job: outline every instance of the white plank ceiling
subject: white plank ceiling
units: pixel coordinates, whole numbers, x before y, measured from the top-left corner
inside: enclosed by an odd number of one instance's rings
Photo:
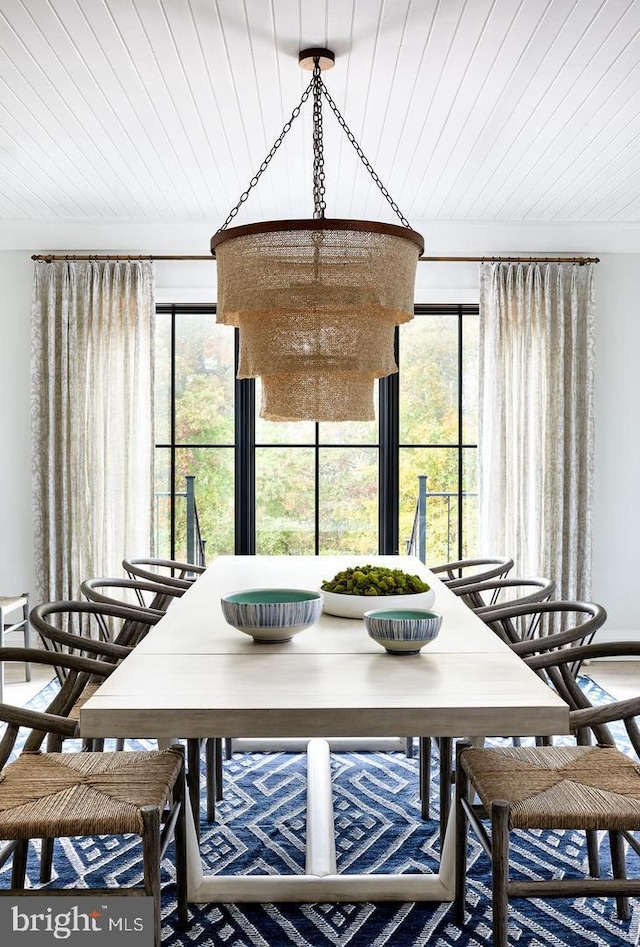
[[[334,48],[337,66],[324,76],[328,89],[371,162],[410,221],[590,221],[632,223],[640,221],[640,0],[0,0],[0,220],[208,220],[214,231],[225,218],[278,135],[310,78],[297,64],[298,50],[311,44]],[[244,206],[236,222],[311,214],[311,108],[308,102],[270,167]],[[327,215],[394,219],[329,110],[324,107]]]

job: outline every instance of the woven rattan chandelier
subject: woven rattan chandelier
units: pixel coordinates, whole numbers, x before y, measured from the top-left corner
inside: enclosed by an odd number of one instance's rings
[[[211,240],[211,250],[217,260],[218,295],[217,322],[238,327],[240,339],[238,378],[262,377],[261,417],[273,421],[358,421],[374,419],[374,380],[397,371],[394,353],[394,327],[412,319],[416,263],[423,250],[423,238],[410,227],[364,155],[324,85],[321,72],[334,64],[333,52],[314,48],[300,52],[299,63],[313,72],[311,80],[278,139],[223,224]],[[228,227],[275,154],[308,97],[313,96],[313,219],[265,221],[232,228]],[[372,221],[325,218],[322,107],[324,97],[371,176],[400,219],[402,226]]]

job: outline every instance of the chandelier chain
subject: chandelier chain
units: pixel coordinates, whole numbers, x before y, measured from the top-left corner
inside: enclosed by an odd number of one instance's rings
[[[323,134],[323,125],[321,99],[323,95],[334,115],[370,176],[404,227],[411,229],[410,223],[404,216],[375,171],[328,91],[322,79],[319,59],[315,58],[312,78],[278,137],[234,207],[230,211],[226,219],[215,233],[220,233],[226,229],[233,220],[269,165],[308,98],[313,94],[313,182],[314,218],[324,218],[326,209]]]
[[[293,110],[290,117],[285,124],[281,132],[268,153],[251,179],[247,188],[241,195],[236,205],[232,208],[223,224],[219,227],[216,233],[219,233],[225,230],[235,217],[264,172],[280,147],[285,136],[291,128],[293,122],[299,115],[302,107],[307,100],[314,89],[315,77],[315,72],[314,76],[305,90],[298,104]]]
[[[406,228],[411,229],[411,225],[401,212],[397,204],[392,198],[389,192],[382,182],[370,163],[339,110],[336,104],[329,93],[324,82],[320,79],[322,92],[326,100],[351,144],[354,148],[364,166],[394,212]]]
[[[313,90],[313,182],[314,218],[324,218],[326,209],[325,194],[325,182],[323,140],[323,126],[321,97],[322,89],[321,69],[319,63],[319,57],[315,57],[312,80]]]

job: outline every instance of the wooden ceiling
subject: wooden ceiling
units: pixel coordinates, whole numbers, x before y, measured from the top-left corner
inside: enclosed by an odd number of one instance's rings
[[[208,221],[214,231],[233,206],[272,145],[310,78],[296,63],[299,48],[324,44],[336,51],[336,67],[324,76],[327,88],[380,177],[414,227],[422,221],[518,221],[634,223],[640,221],[640,0],[0,0],[0,220]],[[308,102],[236,222],[311,214],[311,107]],[[395,219],[327,107],[324,111],[327,215]]]

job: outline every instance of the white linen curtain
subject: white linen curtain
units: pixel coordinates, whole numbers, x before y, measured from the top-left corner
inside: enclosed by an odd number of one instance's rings
[[[36,262],[32,330],[32,418],[35,554],[39,600],[78,599],[84,578],[122,574],[122,557],[148,553],[152,547],[153,513],[153,371],[154,283],[151,262]]]
[[[592,265],[563,264],[490,264],[480,266],[480,423],[479,438],[480,550],[483,555],[504,554],[514,558],[516,575],[545,575],[556,582],[556,598],[574,599],[590,598],[592,562],[593,415],[595,308]]]

